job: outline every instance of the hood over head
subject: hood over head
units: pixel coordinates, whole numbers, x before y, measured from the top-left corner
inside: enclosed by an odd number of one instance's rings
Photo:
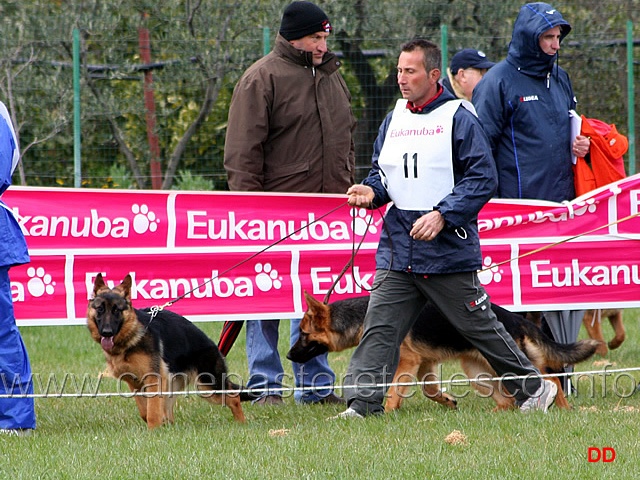
[[[543,52],[539,45],[539,38],[546,31],[557,26],[561,27],[561,42],[571,30],[571,26],[562,16],[560,12],[548,4],[539,2],[526,4],[521,8],[514,24],[513,32],[508,52],[507,60],[524,73],[535,76],[546,76],[552,69],[558,54],[551,56]]]

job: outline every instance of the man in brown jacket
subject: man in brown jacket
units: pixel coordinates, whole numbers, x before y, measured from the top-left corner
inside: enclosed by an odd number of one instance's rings
[[[297,192],[306,193],[345,193],[354,181],[355,158],[352,134],[356,123],[350,105],[351,97],[345,82],[338,70],[341,62],[327,49],[327,38],[333,29],[324,10],[309,1],[295,1],[285,8],[273,51],[249,67],[236,85],[230,106],[225,145],[224,163],[231,191]],[[247,355],[250,375],[247,388],[265,390],[255,402],[259,404],[282,404],[281,391],[269,392],[269,388],[280,388],[285,374],[277,348],[279,320],[256,320],[247,322]],[[332,391],[335,375],[329,367],[326,354],[303,364],[292,363],[296,387],[310,389],[294,391],[294,399],[299,403],[342,402]],[[291,320],[291,345],[297,341],[299,320]]]

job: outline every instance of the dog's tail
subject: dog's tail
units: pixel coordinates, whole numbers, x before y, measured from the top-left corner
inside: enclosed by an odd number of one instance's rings
[[[584,361],[593,356],[599,344],[598,340],[589,339],[567,344],[557,343],[542,333],[537,342],[543,356],[546,366],[556,371],[560,371],[567,365],[573,365]]]

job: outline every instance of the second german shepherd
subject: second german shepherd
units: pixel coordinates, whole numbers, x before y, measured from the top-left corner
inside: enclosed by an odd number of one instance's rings
[[[161,310],[153,318],[148,309],[138,310],[133,308],[131,301],[132,278],[128,274],[121,284],[112,289],[105,284],[102,275],[98,274],[94,283],[94,297],[89,304],[87,316],[87,325],[94,340],[102,346],[110,375],[127,383],[131,391],[146,394],[135,396],[140,415],[150,430],[174,419],[173,408],[176,399],[170,392],[182,390],[190,383],[196,383],[198,390],[233,390],[239,388],[227,378],[225,361],[214,342],[186,318],[167,310]],[[220,403],[230,408],[236,421],[244,423],[245,419],[238,395],[215,394],[204,398],[213,403]]]
[[[589,309],[584,312],[583,323],[590,337],[601,342],[596,352],[601,356],[606,356],[609,349],[616,349],[624,342],[626,335],[625,328],[623,322],[623,309]],[[604,339],[602,327],[602,319],[607,317],[614,331],[614,337],[607,344]]]
[[[472,379],[480,375],[485,378],[496,376],[495,372],[480,352],[458,333],[437,308],[429,304],[424,309],[400,347],[400,360],[392,383],[405,383],[415,380],[428,382],[421,388],[427,397],[450,408],[457,408],[457,401],[454,396],[441,391],[433,381],[437,380],[436,367],[442,362],[452,359],[458,359],[466,375]],[[368,296],[340,300],[327,305],[304,292],[308,308],[301,322],[299,339],[291,348],[287,355],[290,360],[303,363],[317,355],[328,351],[335,352],[356,346],[362,337],[364,320],[369,300]],[[520,315],[493,304],[492,309],[518,346],[540,372],[557,371],[566,365],[578,363],[592,356],[599,343],[594,340],[584,340],[571,344],[559,344],[550,339],[532,322]],[[499,387],[498,382],[473,382],[474,387],[481,393],[492,397],[498,410],[514,407],[514,399]],[[409,386],[393,386],[388,393],[385,410],[391,411],[399,408]],[[570,408],[557,377],[550,377],[559,386],[555,404],[560,408]]]

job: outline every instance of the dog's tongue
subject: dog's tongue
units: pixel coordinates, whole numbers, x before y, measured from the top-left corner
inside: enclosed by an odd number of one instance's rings
[[[111,351],[114,346],[114,342],[113,337],[101,337],[101,345],[103,349],[104,350],[108,352]]]

